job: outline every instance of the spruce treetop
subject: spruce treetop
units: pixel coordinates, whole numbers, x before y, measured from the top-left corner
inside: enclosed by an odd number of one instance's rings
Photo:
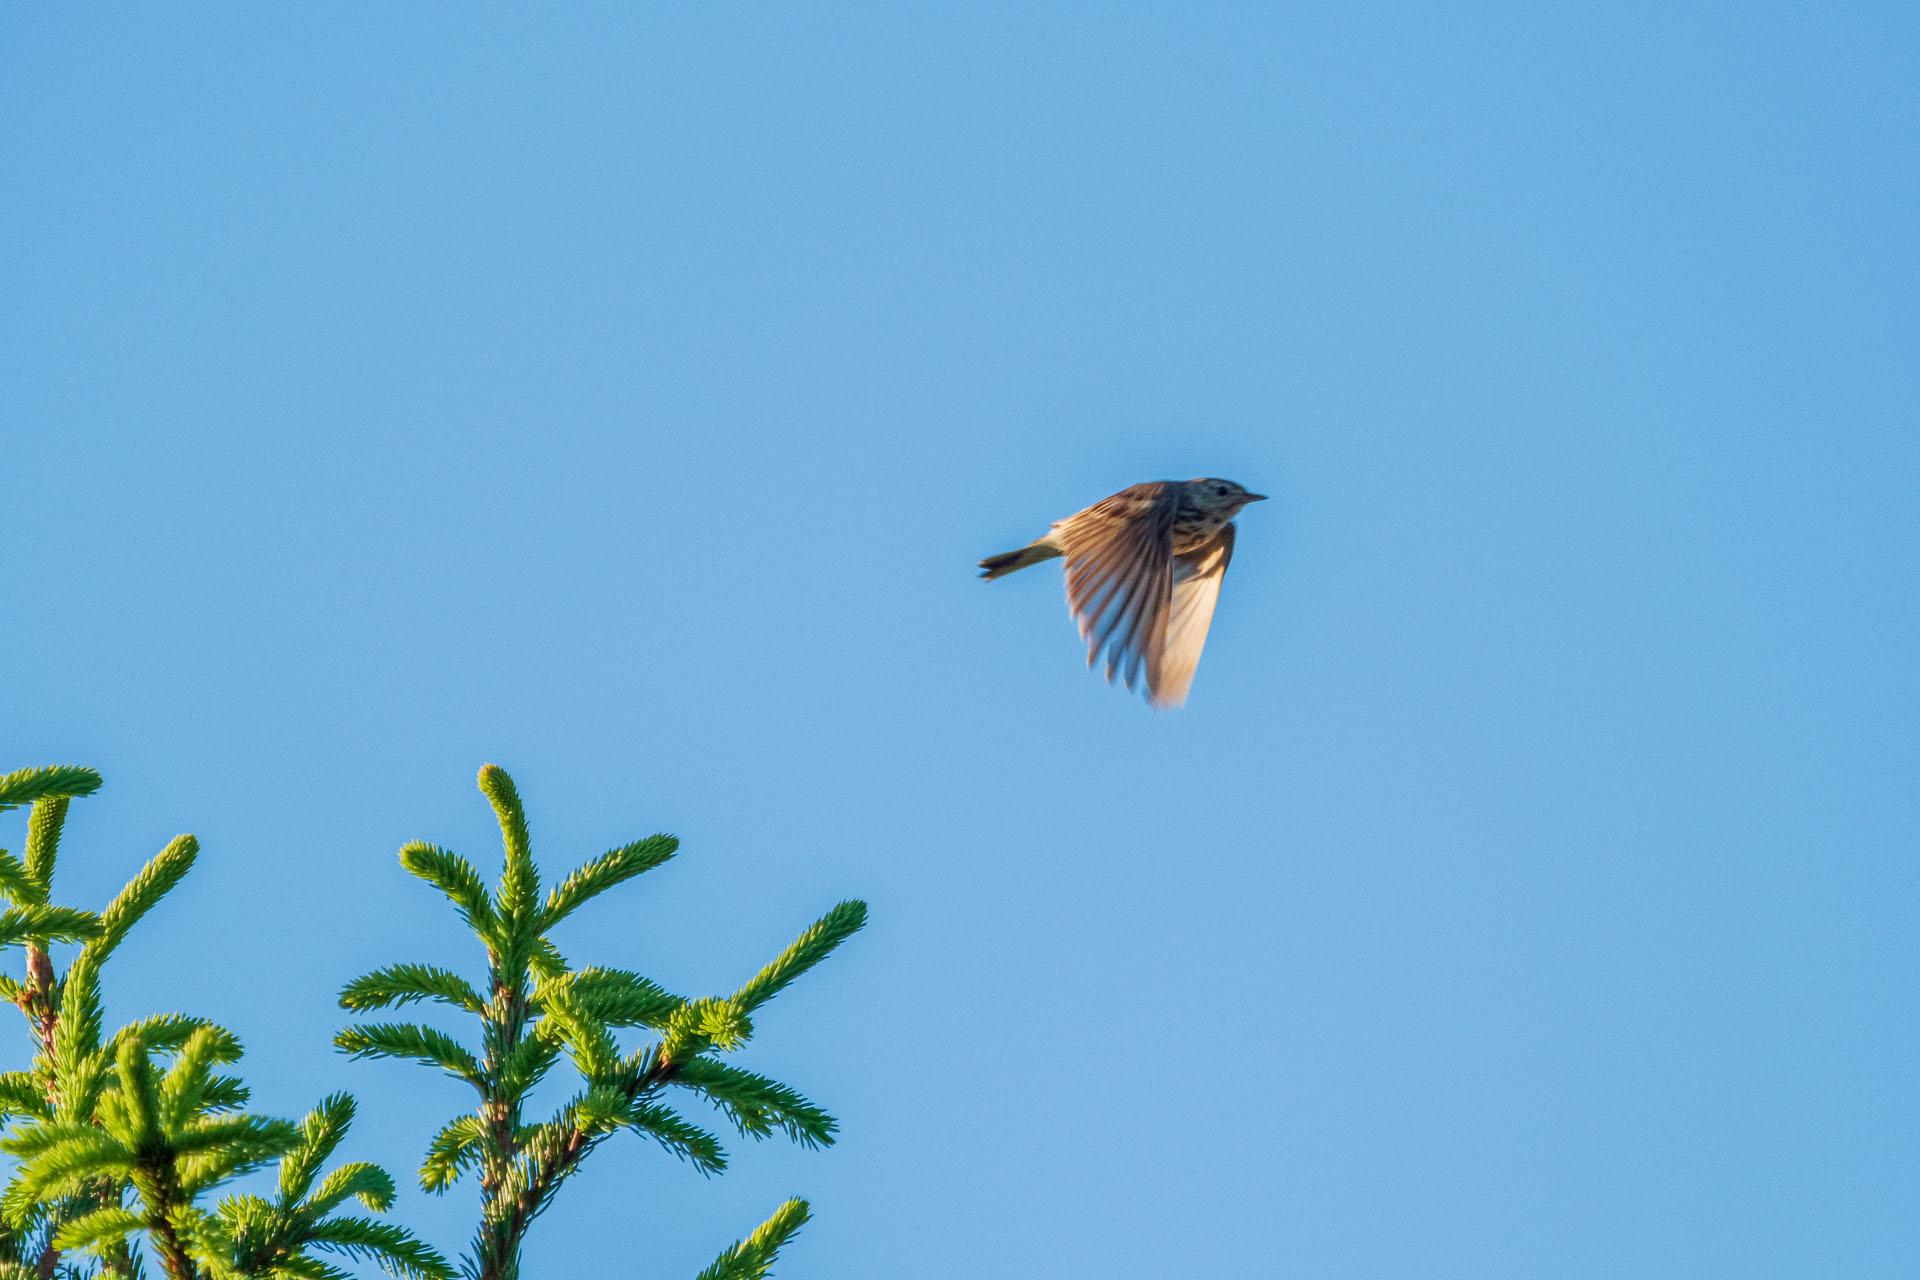
[[[679,1090],[709,1102],[743,1136],[759,1140],[778,1133],[808,1148],[832,1146],[838,1126],[831,1116],[790,1087],[721,1060],[753,1037],[753,1012],[829,955],[866,922],[866,904],[848,900],[835,906],[731,994],[683,997],[628,969],[571,965],[549,934],[582,905],[674,857],[679,842],[661,833],[618,847],[583,863],[544,893],[519,793],[507,771],[487,764],[477,780],[499,823],[503,850],[502,874],[491,888],[468,860],[440,846],[415,841],[400,849],[401,866],[444,894],[485,953],[484,979],[477,983],[439,964],[406,960],[349,981],[339,996],[342,1007],[361,1014],[426,1001],[448,1006],[472,1021],[470,1040],[414,1022],[362,1022],[340,1031],[335,1044],[355,1058],[400,1058],[440,1070],[474,1090],[474,1108],[446,1122],[430,1140],[418,1177],[424,1189],[443,1193],[468,1172],[478,1175],[483,1220],[462,1269],[479,1280],[517,1280],[524,1235],[597,1146],[622,1131],[644,1136],[709,1176],[725,1170],[728,1157],[717,1136],[684,1118],[668,1101]],[[808,1219],[807,1205],[796,1198],[783,1204],[760,1228],[717,1258],[701,1280],[742,1280],[763,1275],[782,1245]],[[523,1115],[530,1092],[564,1062],[574,1078],[571,1095],[544,1120]],[[628,1048],[620,1034],[641,1033]]]

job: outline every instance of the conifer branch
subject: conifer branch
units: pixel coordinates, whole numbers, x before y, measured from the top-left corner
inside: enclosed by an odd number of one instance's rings
[[[752,1035],[752,1023],[738,999],[703,997],[683,1004],[670,1018],[660,1050],[662,1061],[677,1065],[713,1048],[728,1052],[743,1045]]]
[[[148,1144],[157,1132],[160,1109],[160,1078],[145,1048],[137,1039],[128,1038],[119,1042],[114,1056],[118,1090],[104,1097],[99,1111],[102,1125],[123,1142],[136,1146]]]
[[[523,805],[510,776],[500,766],[487,764],[479,771],[478,784],[493,808],[502,833],[505,857],[505,865],[499,893],[498,910],[502,918],[524,926],[532,922],[539,879],[531,857],[530,841]]]
[[[50,940],[71,942],[86,941],[99,935],[101,931],[100,919],[91,912],[70,908],[41,905],[22,905],[0,910],[0,947],[16,945],[29,941]]]
[[[839,904],[801,934],[799,938],[736,993],[733,998],[747,1012],[756,1009],[800,976],[825,959],[843,942],[866,923],[867,907],[863,901],[849,900]]]
[[[564,1109],[554,1123],[561,1128],[568,1127],[594,1139],[630,1124],[631,1099],[619,1085],[601,1083],[590,1086],[573,1100],[570,1111]]]
[[[181,835],[176,837],[129,882],[101,915],[101,932],[90,948],[95,952],[94,965],[102,963],[124,938],[131,927],[187,874],[197,857],[198,843],[193,835]]]
[[[343,1030],[334,1037],[336,1046],[355,1058],[391,1057],[408,1059],[438,1067],[478,1088],[485,1088],[480,1064],[467,1049],[445,1033],[416,1024],[360,1024]]]
[[[492,942],[499,928],[487,890],[477,871],[463,858],[452,852],[424,842],[413,842],[401,848],[399,857],[403,867],[412,874],[432,884],[453,902],[466,924],[485,940]]]
[[[0,811],[8,810],[46,798],[79,798],[93,794],[103,784],[100,775],[92,769],[75,766],[47,766],[17,770],[0,777]]]
[[[686,1160],[703,1174],[709,1176],[724,1172],[728,1159],[715,1136],[687,1121],[662,1103],[635,1102],[629,1109],[626,1120],[631,1127],[654,1138],[668,1151]]]
[[[528,970],[537,981],[551,981],[569,973],[569,965],[557,948],[544,935],[532,938],[532,946],[526,953],[525,959]]]
[[[22,1071],[0,1073],[0,1120],[16,1116],[25,1116],[44,1119],[49,1115],[44,1085],[34,1074]]]
[[[457,1118],[441,1129],[430,1142],[427,1156],[418,1172],[422,1189],[436,1194],[444,1192],[467,1170],[475,1166],[482,1159],[483,1147],[489,1137],[488,1128],[481,1117],[469,1114]]]
[[[17,1174],[0,1194],[0,1219],[11,1234],[17,1238],[27,1236],[46,1224],[52,1203],[41,1200],[24,1188]]]
[[[498,1097],[520,1098],[542,1079],[556,1062],[564,1048],[558,1039],[530,1034],[522,1039],[500,1059],[495,1076],[495,1092]]]
[[[551,929],[577,908],[601,893],[660,865],[672,858],[679,842],[671,836],[657,834],[608,852],[575,870],[548,895],[539,928],[543,932]]]
[[[697,1057],[682,1063],[673,1076],[673,1083],[698,1091],[721,1110],[745,1136],[761,1139],[770,1136],[777,1128],[802,1147],[817,1148],[833,1145],[838,1126],[832,1117],[786,1085],[710,1058]]]
[[[208,1095],[219,1090],[219,1082],[229,1078],[213,1076],[213,1063],[235,1061],[240,1055],[238,1040],[220,1028],[204,1026],[192,1031],[178,1051],[173,1065],[160,1082],[158,1089],[158,1122],[165,1129],[177,1129],[186,1127],[198,1113],[208,1110]],[[132,1036],[131,1042],[147,1052],[152,1052],[151,1043]],[[116,1050],[127,1046],[128,1040],[121,1040]]]
[[[130,1039],[137,1039],[151,1050],[161,1052],[179,1052],[194,1035],[204,1033],[208,1060],[223,1063],[237,1062],[244,1052],[241,1043],[231,1032],[205,1019],[174,1013],[154,1015],[123,1026],[107,1042],[103,1049],[110,1056],[117,1055],[120,1045]]]
[[[31,901],[45,904],[49,899],[52,879],[60,836],[71,799],[68,795],[45,797],[35,801],[31,813],[23,867],[30,887]]]
[[[619,1058],[618,1048],[605,1024],[590,1014],[577,1002],[567,997],[563,990],[556,990],[543,1001],[546,1015],[541,1028],[542,1034],[555,1037],[563,1044],[583,1078],[592,1083],[600,1082],[615,1069]]]
[[[111,1245],[123,1243],[131,1235],[141,1230],[144,1225],[140,1217],[115,1204],[67,1221],[55,1234],[54,1240],[60,1249],[78,1252],[102,1253]]]
[[[391,1206],[397,1191],[393,1178],[382,1168],[369,1162],[356,1162],[340,1167],[329,1174],[322,1186],[307,1202],[307,1210],[315,1212],[328,1213],[350,1198],[357,1199],[369,1210],[385,1213]]]
[[[0,893],[12,901],[24,905],[41,904],[45,900],[39,886],[28,873],[25,866],[4,849],[0,849]]]
[[[375,1261],[385,1272],[411,1280],[450,1280],[455,1274],[442,1255],[397,1225],[359,1217],[336,1217],[317,1224],[307,1238],[317,1247],[354,1258]]]
[[[53,1028],[53,1054],[57,1074],[92,1074],[89,1062],[90,1055],[99,1047],[102,1027],[98,987],[98,952],[91,946],[83,949],[70,965],[58,993],[59,1002]]]
[[[281,1206],[288,1206],[306,1196],[321,1166],[337,1147],[350,1126],[357,1107],[351,1094],[336,1093],[323,1098],[301,1122],[299,1144],[281,1160],[278,1182],[278,1192]]]
[[[215,1119],[203,1119],[173,1135],[170,1142],[171,1149],[180,1156],[207,1156],[225,1162],[221,1167],[248,1171],[284,1154],[298,1142],[300,1130],[286,1121],[252,1114]]]
[[[28,980],[0,982],[0,990],[27,1015],[40,1047],[32,1071],[0,1073],[0,1114],[21,1119],[0,1143],[19,1163],[0,1201],[0,1280],[16,1270],[37,1280],[61,1276],[139,1280],[143,1272],[129,1239],[140,1232],[172,1280],[351,1277],[304,1252],[307,1247],[340,1247],[418,1280],[451,1280],[453,1272],[439,1256],[400,1229],[360,1219],[329,1221],[325,1216],[350,1196],[379,1211],[393,1200],[392,1178],[370,1163],[349,1164],[325,1178],[318,1194],[298,1204],[353,1116],[350,1097],[326,1098],[302,1127],[240,1111],[248,1092],[238,1079],[215,1069],[240,1057],[241,1045],[230,1033],[202,1019],[163,1013],[123,1027],[103,1044],[98,970],[131,929],[191,868],[198,849],[193,836],[179,836],[153,858],[100,915],[50,904],[52,875],[68,800],[98,788],[99,777],[87,769],[24,770],[0,779],[5,804],[33,802],[25,859],[0,852],[0,893],[13,904],[0,913],[0,944],[25,943]],[[224,1218],[195,1206],[207,1189],[258,1168],[281,1156],[285,1203],[279,1211],[256,1196],[228,1197]],[[56,974],[45,944],[52,939],[85,943],[63,977]],[[61,1255],[90,1252],[100,1261],[84,1266]],[[155,1056],[172,1059],[163,1072]]]
[[[559,980],[570,997],[592,1016],[610,1026],[664,1029],[686,1001],[668,992],[644,977],[624,970],[592,967],[576,971]],[[536,999],[543,1001],[554,984],[543,983]]]
[[[764,1280],[779,1251],[811,1217],[807,1201],[795,1198],[784,1202],[769,1219],[744,1240],[738,1242],[698,1276],[695,1280]]]
[[[418,1000],[434,1000],[477,1014],[484,1009],[486,1002],[466,980],[448,970],[423,963],[401,963],[370,972],[350,982],[339,994],[340,1007],[359,1012],[404,1004]]]
[[[299,1270],[287,1269],[286,1280],[359,1280],[353,1274],[316,1259],[304,1259],[298,1264]],[[277,1276],[272,1280],[281,1280]]]
[[[845,901],[817,922],[733,997],[683,998],[632,972],[594,967],[573,971],[546,933],[596,896],[666,861],[678,847],[672,836],[657,835],[616,848],[577,868],[541,900],[523,801],[507,772],[488,764],[477,778],[502,831],[503,868],[497,884],[489,887],[463,858],[426,843],[408,844],[400,854],[405,868],[445,892],[487,949],[488,973],[484,990],[435,965],[395,965],[366,974],[342,989],[341,1005],[358,1013],[430,998],[457,1007],[480,1022],[477,1052],[430,1028],[408,1024],[364,1024],[341,1031],[335,1044],[356,1057],[402,1057],[439,1067],[473,1084],[480,1096],[475,1111],[450,1121],[430,1141],[418,1174],[422,1189],[441,1193],[469,1171],[477,1171],[482,1200],[481,1223],[464,1268],[472,1280],[517,1280],[524,1233],[599,1143],[623,1128],[646,1134],[708,1176],[724,1170],[727,1158],[717,1138],[665,1105],[660,1095],[675,1083],[696,1091],[745,1135],[760,1139],[779,1132],[808,1147],[830,1146],[837,1131],[832,1117],[793,1090],[765,1077],[716,1063],[708,1055],[737,1049],[754,1033],[750,1013],[819,962],[865,922],[865,904]],[[761,1229],[716,1262],[718,1276],[760,1276],[779,1245],[805,1220],[805,1205],[790,1201]],[[527,1124],[521,1118],[528,1094],[565,1056],[580,1078],[581,1088],[549,1121]],[[659,1034],[659,1043],[623,1055],[614,1029],[644,1027]]]
[[[91,1136],[97,1131],[92,1124],[59,1121],[57,1122],[19,1127],[0,1139],[0,1149],[24,1161],[29,1161],[73,1136]]]
[[[135,1162],[132,1153],[113,1137],[90,1126],[43,1126],[59,1139],[37,1151],[15,1137],[0,1142],[0,1148],[23,1159],[23,1167],[16,1177],[14,1189],[26,1200],[44,1200],[83,1192],[96,1179],[103,1177],[123,1178],[133,1173]]]
[[[208,1078],[200,1088],[200,1108],[210,1113],[232,1111],[244,1108],[251,1096],[250,1089],[236,1077],[221,1075],[213,1075]]]
[[[326,1098],[303,1119],[293,1145],[281,1158],[278,1202],[251,1195],[227,1196],[211,1216],[196,1209],[179,1216],[191,1252],[208,1267],[212,1280],[240,1280],[244,1277],[304,1278],[344,1274],[309,1251],[316,1249],[374,1261],[391,1274],[422,1280],[452,1280],[454,1272],[442,1256],[397,1225],[362,1218],[328,1216],[349,1197],[358,1197],[368,1208],[383,1213],[395,1194],[391,1178],[375,1165],[356,1161],[333,1170],[313,1195],[305,1195],[320,1166],[343,1138],[355,1112],[351,1096],[337,1093]]]

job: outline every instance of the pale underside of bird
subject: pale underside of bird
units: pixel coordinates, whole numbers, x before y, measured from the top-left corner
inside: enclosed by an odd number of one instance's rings
[[[1108,681],[1121,677],[1131,691],[1143,674],[1148,701],[1161,708],[1185,703],[1236,540],[1233,519],[1244,505],[1265,499],[1226,479],[1201,478],[1183,482],[1157,481],[1134,485],[1051,526],[1049,533],[1020,549],[980,561],[983,578],[990,580],[1054,557],[1064,557],[1068,606],[1087,645],[1090,668],[1105,652]]]

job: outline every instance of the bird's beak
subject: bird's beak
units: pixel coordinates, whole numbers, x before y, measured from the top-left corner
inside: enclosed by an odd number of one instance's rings
[[[1248,493],[1243,495],[1243,501],[1249,503],[1267,500],[1268,495]]]

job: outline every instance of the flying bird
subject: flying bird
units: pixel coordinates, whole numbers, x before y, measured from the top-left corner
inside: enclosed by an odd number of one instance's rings
[[[1233,482],[1214,477],[1184,481],[1155,481],[1134,485],[1052,525],[1048,533],[1021,549],[981,560],[981,577],[988,580],[1063,555],[1069,608],[1088,647],[1089,668],[1105,650],[1108,681],[1121,674],[1130,691],[1143,671],[1148,701],[1161,708],[1183,705],[1208,633],[1222,579],[1234,551],[1235,517],[1246,504],[1266,499]]]

